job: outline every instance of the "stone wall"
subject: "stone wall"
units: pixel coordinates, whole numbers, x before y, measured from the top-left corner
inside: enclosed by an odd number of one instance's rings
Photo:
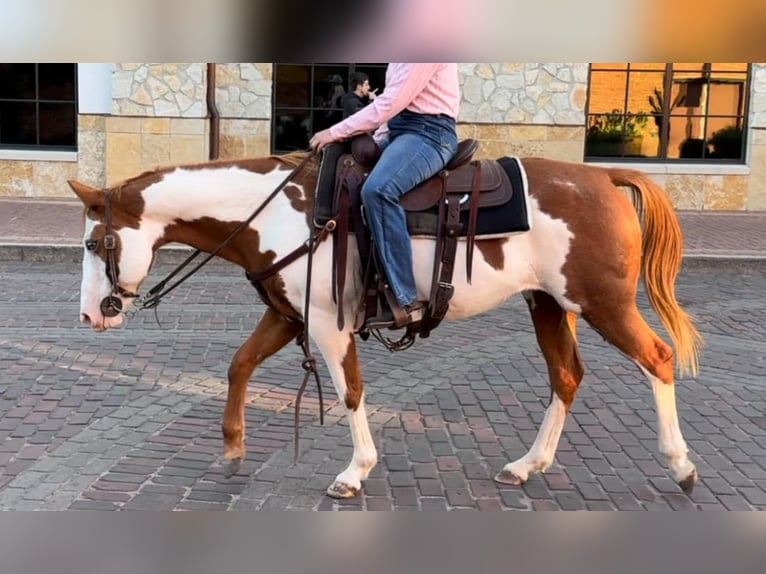
[[[531,125],[563,125],[584,126],[584,114],[587,92],[588,64],[568,63],[471,63],[460,65],[462,100],[459,122],[471,123],[520,124]]]
[[[70,197],[66,180],[74,177],[94,186],[111,185],[146,170],[165,165],[206,161],[209,154],[209,122],[206,104],[206,63],[176,64],[131,63],[114,65],[112,80],[112,116],[78,115],[78,151],[77,161],[0,160],[0,196]],[[535,156],[582,162],[588,69],[587,63],[465,63],[458,65],[463,98],[458,126],[460,138],[472,137],[480,141],[479,157],[496,158],[506,155]],[[654,180],[666,187],[677,209],[766,210],[766,62],[753,65],[747,166],[710,166],[686,170],[671,165],[645,166]],[[273,68],[270,63],[228,63],[216,65],[216,102],[221,118],[220,156],[225,159],[270,154]]]
[[[125,63],[115,64],[112,81],[112,115],[118,116],[151,117],[204,117],[206,113],[206,64],[202,63],[181,64],[177,63]]]

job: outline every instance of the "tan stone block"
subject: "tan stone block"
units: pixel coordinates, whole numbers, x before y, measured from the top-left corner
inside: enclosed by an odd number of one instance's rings
[[[751,130],[749,136],[749,145],[766,145],[766,129],[760,129],[756,128]]]
[[[170,134],[189,135],[202,135],[208,132],[209,126],[209,120],[202,118],[170,118]]]
[[[138,134],[141,130],[141,118],[137,117],[109,116],[106,119],[106,131],[109,133],[123,133]]]
[[[216,67],[215,77],[216,81],[216,85],[220,87],[238,84],[240,81],[240,69],[239,64],[218,64]]]
[[[495,76],[495,72],[489,64],[483,63],[476,68],[476,75],[481,78],[486,79],[493,79]]]
[[[141,105],[148,106],[153,103],[152,97],[144,86],[140,85],[131,95],[130,99],[135,102]]]
[[[77,163],[78,167],[77,179],[87,184],[99,187],[104,187],[106,182],[105,176],[106,152],[106,133],[103,131],[97,131],[81,131],[78,135],[78,159]]]
[[[245,137],[240,135],[221,135],[219,141],[219,155],[221,159],[233,159],[245,157],[245,153],[246,146],[245,141]]]
[[[170,122],[169,118],[144,118],[142,121],[142,132],[152,134],[170,134]]]
[[[28,161],[6,160],[0,160],[0,196],[9,196],[20,197],[31,196],[33,193],[33,184],[34,166],[33,162]]]
[[[456,129],[459,139],[476,138],[476,124],[463,124],[459,123],[456,125]]]
[[[544,157],[563,161],[582,162],[584,153],[583,141],[569,141],[547,141],[541,143],[540,153]]]
[[[519,71],[524,69],[524,63],[503,63],[501,68],[504,73]]]
[[[708,194],[706,189],[705,205],[705,209],[716,210],[737,211],[746,209],[747,205],[749,177],[742,175],[722,175],[723,182],[720,188],[715,189],[712,193]]]
[[[587,97],[587,90],[583,87],[576,87],[572,92],[570,100],[571,104],[574,109],[584,109],[586,103]]]
[[[751,151],[750,161],[751,171],[748,181],[748,192],[746,206],[747,210],[766,210],[766,146],[754,146]]]
[[[517,142],[530,141],[545,141],[549,139],[557,139],[555,138],[549,138],[549,132],[554,129],[552,126],[536,125],[513,125],[510,130],[510,139]]]
[[[72,194],[66,180],[77,178],[78,172],[78,166],[76,162],[43,162],[35,162],[33,184],[33,197],[62,197],[71,198]]]
[[[475,138],[482,140],[493,140],[508,141],[513,139],[512,130],[515,126],[499,124],[476,124]]]
[[[7,160],[0,160],[0,181],[11,179],[31,179],[33,175],[34,162],[29,161]]]
[[[220,122],[220,130],[221,134],[238,135],[246,136],[255,135],[264,136],[268,137],[270,135],[271,125],[270,121],[258,119],[240,118],[222,118]]]
[[[170,163],[174,165],[188,163],[195,163],[207,160],[205,136],[200,135],[173,135],[170,139]]]
[[[705,192],[704,187],[704,176],[688,175],[667,175],[666,191],[676,209],[690,209],[699,210],[703,209]]]
[[[112,185],[130,177],[138,175],[141,169],[141,140],[142,138],[140,134],[108,133],[106,140],[106,173],[107,185]]]
[[[171,162],[170,157],[171,138],[169,135],[157,134],[143,134],[141,141],[141,170],[147,170],[167,165]]]
[[[255,66],[263,76],[264,80],[271,80],[273,76],[273,64],[269,63],[255,63]]]
[[[707,176],[704,181],[704,190],[703,209],[708,210],[742,210],[745,206],[747,194],[747,176]]]
[[[584,143],[586,131],[584,126],[546,126],[549,128],[548,135],[548,141],[576,141],[583,145]]]
[[[480,146],[478,151],[476,157],[480,159],[496,159],[505,156],[542,156],[542,146],[540,142],[487,141],[480,141]]]
[[[0,197],[18,197],[20,194],[16,193],[11,181],[0,180]]]
[[[270,150],[270,143],[269,139],[261,135],[256,135],[245,138],[245,151],[246,157],[261,157],[269,154]]]
[[[104,131],[106,124],[106,117],[102,115],[80,114],[78,117],[78,130],[83,131]]]

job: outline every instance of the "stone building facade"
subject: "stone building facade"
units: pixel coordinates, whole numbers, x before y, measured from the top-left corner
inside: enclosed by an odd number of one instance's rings
[[[74,178],[96,186],[107,186],[157,166],[207,160],[210,149],[210,120],[207,107],[207,65],[203,63],[121,63],[90,69],[88,64],[79,64],[78,152],[20,153],[0,149],[0,195],[30,197],[70,197],[66,180]],[[459,136],[480,140],[480,157],[499,157],[504,155],[539,156],[578,162],[583,161],[589,64],[585,63],[464,63],[459,65],[463,99],[458,124]],[[700,210],[766,210],[766,62],[753,65],[749,110],[746,163],[739,165],[656,163],[630,164],[645,171],[668,190],[676,208]],[[267,155],[271,150],[273,64],[265,63],[228,63],[215,65],[215,103],[220,116],[219,157],[226,158]]]

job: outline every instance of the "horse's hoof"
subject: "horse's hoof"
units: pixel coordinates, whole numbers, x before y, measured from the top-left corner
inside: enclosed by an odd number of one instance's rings
[[[222,461],[222,470],[224,477],[228,479],[235,475],[239,470],[241,466],[242,460],[242,456],[237,458],[230,459]]]
[[[688,495],[692,494],[694,487],[698,479],[698,477],[696,469],[693,469],[689,475],[678,483],[683,492]]]
[[[494,479],[497,483],[516,486],[521,485],[524,481],[518,476],[512,472],[504,469],[495,475]]]
[[[359,489],[336,480],[327,490],[328,495],[333,498],[340,499],[353,498],[359,493]]]

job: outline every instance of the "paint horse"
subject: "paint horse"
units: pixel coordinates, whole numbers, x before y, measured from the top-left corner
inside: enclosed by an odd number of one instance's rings
[[[667,461],[673,478],[687,494],[698,480],[677,417],[674,383],[675,365],[683,373],[696,374],[701,337],[675,297],[674,284],[681,263],[683,238],[676,215],[664,191],[640,172],[533,158],[522,159],[528,177],[531,231],[513,236],[476,240],[472,283],[467,282],[464,271],[454,273],[454,292],[445,321],[458,320],[490,310],[519,292],[525,297],[549,374],[552,397],[533,445],[524,456],[505,465],[495,478],[500,483],[520,484],[552,464],[564,423],[584,373],[576,338],[576,319],[580,316],[607,340],[635,363],[651,382],[657,407],[659,449]],[[177,166],[146,172],[105,191],[74,181],[68,182],[86,208],[80,321],[101,332],[123,322],[121,307],[127,308],[150,270],[157,248],[174,241],[211,253],[254,212],[306,156],[295,154]],[[302,320],[309,311],[310,337],[323,355],[338,396],[345,403],[353,444],[353,458],[326,491],[335,498],[356,496],[378,459],[365,411],[365,397],[355,341],[354,320],[362,289],[360,262],[352,239],[347,260],[348,285],[341,300],[334,301],[331,285],[332,241],[323,241],[316,246],[308,307],[305,300],[308,258],[304,255],[261,283],[271,302],[254,331],[235,354],[228,371],[228,394],[223,416],[224,468],[234,473],[245,456],[244,415],[246,387],[256,367],[302,333]],[[218,255],[250,272],[260,272],[296,249],[314,232],[312,215],[318,167],[314,157]],[[419,300],[428,298],[434,255],[434,239],[413,238],[413,257]],[[642,318],[636,305],[637,283],[642,275],[648,299],[669,333],[674,348],[663,341]],[[466,244],[459,241],[455,270],[465,269]],[[339,330],[336,306],[342,305],[346,325]],[[112,313],[102,304],[109,299],[118,306]],[[621,187],[632,189],[632,201]]]

